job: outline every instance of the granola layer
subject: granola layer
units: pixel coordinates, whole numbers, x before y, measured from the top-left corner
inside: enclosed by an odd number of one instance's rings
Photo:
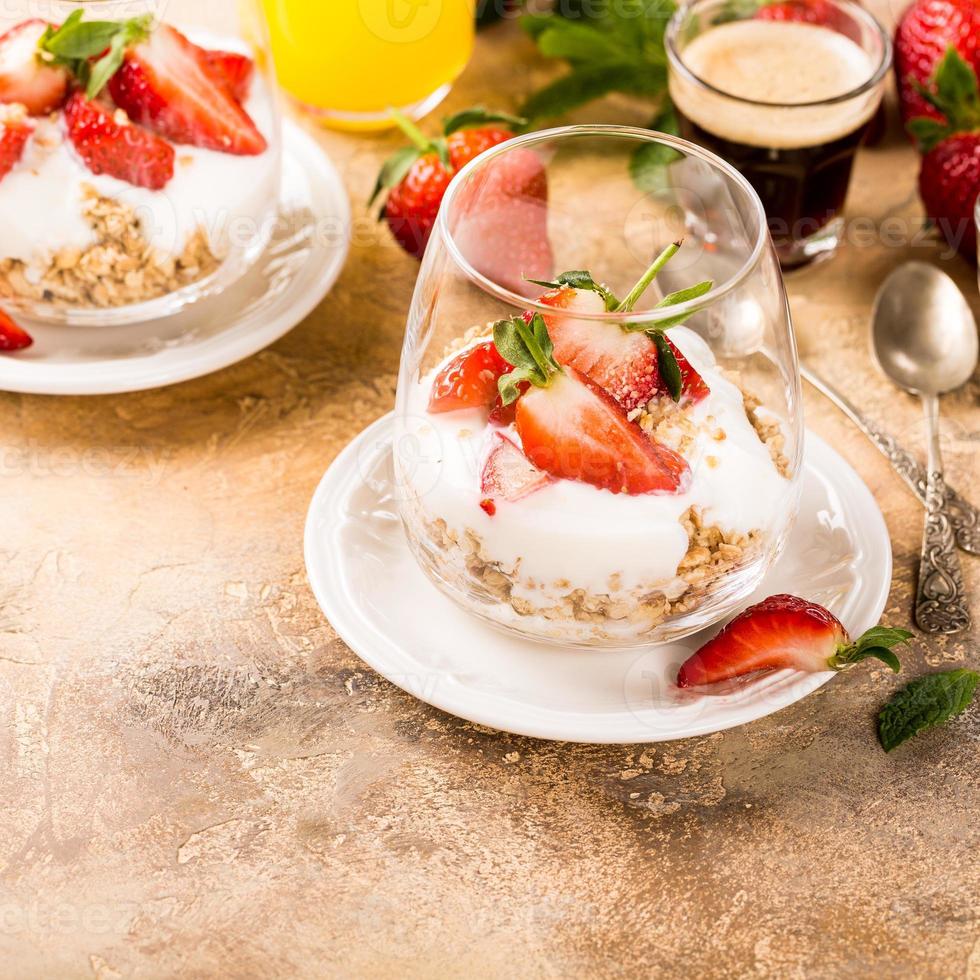
[[[92,186],[85,186],[82,213],[98,240],[87,249],[67,248],[55,254],[43,271],[30,268],[20,259],[0,258],[0,297],[59,303],[80,307],[108,308],[128,305],[162,297],[211,275],[221,262],[212,252],[204,229],[199,229],[190,236],[181,254],[175,257],[163,257],[147,243],[136,211],[114,199],[99,195]]]

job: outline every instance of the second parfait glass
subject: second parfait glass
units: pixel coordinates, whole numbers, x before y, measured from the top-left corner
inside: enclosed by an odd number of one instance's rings
[[[687,635],[728,615],[755,589],[787,541],[799,504],[803,429],[797,353],[779,267],[758,196],[741,174],[709,152],[678,138],[623,127],[581,126],[528,134],[483,154],[464,169],[450,185],[424,259],[407,323],[397,397],[394,472],[400,511],[412,551],[431,581],[471,614],[525,637],[582,647],[648,645]]]

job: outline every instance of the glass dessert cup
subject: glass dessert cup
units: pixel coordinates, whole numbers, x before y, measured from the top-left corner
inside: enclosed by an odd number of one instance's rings
[[[467,611],[511,633],[567,646],[624,647],[666,642],[699,630],[731,613],[758,585],[786,543],[799,506],[803,427],[797,353],[781,276],[759,198],[744,177],[718,157],[679,138],[623,127],[579,126],[528,134],[483,154],[461,171],[447,192],[425,255],[408,319],[398,387],[393,464],[395,493],[411,550],[429,579]],[[646,161],[644,191],[630,179],[638,161]],[[538,284],[569,270],[579,270],[556,288]],[[603,285],[590,290],[582,269]]]
[[[681,135],[717,153],[744,174],[762,198],[777,253],[784,268],[794,268],[835,251],[844,229],[843,211],[856,155],[881,102],[892,57],[891,38],[879,22],[855,0],[820,0],[819,11],[806,0],[791,0],[776,11],[750,2],[737,10],[728,0],[694,0],[674,13],[665,33],[670,94],[678,114]]]
[[[180,0],[100,0],[93,2],[10,0],[0,13],[0,112],[22,114],[20,101],[45,91],[45,99],[26,106],[29,135],[18,160],[0,180],[0,305],[23,322],[97,326],[145,322],[173,315],[200,299],[222,292],[243,277],[266,249],[277,220],[281,172],[281,131],[275,84],[261,19],[248,0],[203,4]],[[96,75],[101,54],[77,57],[64,33],[46,42],[36,36],[46,25],[63,26],[80,15],[77,27],[93,31],[78,42],[93,49],[103,40],[91,24],[116,24],[121,58],[106,67],[104,85],[90,100],[85,80]],[[13,81],[4,57],[16,59],[19,81]],[[37,82],[37,64],[46,85]],[[23,39],[15,51],[10,39]]]

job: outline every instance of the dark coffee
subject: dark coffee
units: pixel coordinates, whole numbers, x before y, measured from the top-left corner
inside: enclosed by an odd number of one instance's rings
[[[789,264],[796,243],[816,233],[841,212],[846,198],[855,156],[866,129],[866,123],[844,136],[819,145],[786,149],[760,147],[718,137],[678,112],[682,137],[708,149],[729,162],[752,184],[763,204],[775,246]]]

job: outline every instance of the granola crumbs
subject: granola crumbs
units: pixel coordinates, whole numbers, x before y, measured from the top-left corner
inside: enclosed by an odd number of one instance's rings
[[[101,308],[121,306],[161,297],[206,277],[217,269],[219,261],[212,251],[202,228],[190,237],[181,255],[175,258],[160,258],[146,240],[136,211],[113,199],[99,195],[92,185],[84,187],[83,214],[99,240],[88,249],[66,248],[54,255],[47,268],[37,277],[20,259],[0,259],[0,298],[19,298]]]
[[[774,419],[761,417],[758,413],[759,409],[763,407],[759,399],[746,390],[742,389],[746,415],[761,441],[768,449],[774,465],[781,476],[788,479],[790,475],[790,466],[789,461],[784,452],[785,438],[780,424]]]

